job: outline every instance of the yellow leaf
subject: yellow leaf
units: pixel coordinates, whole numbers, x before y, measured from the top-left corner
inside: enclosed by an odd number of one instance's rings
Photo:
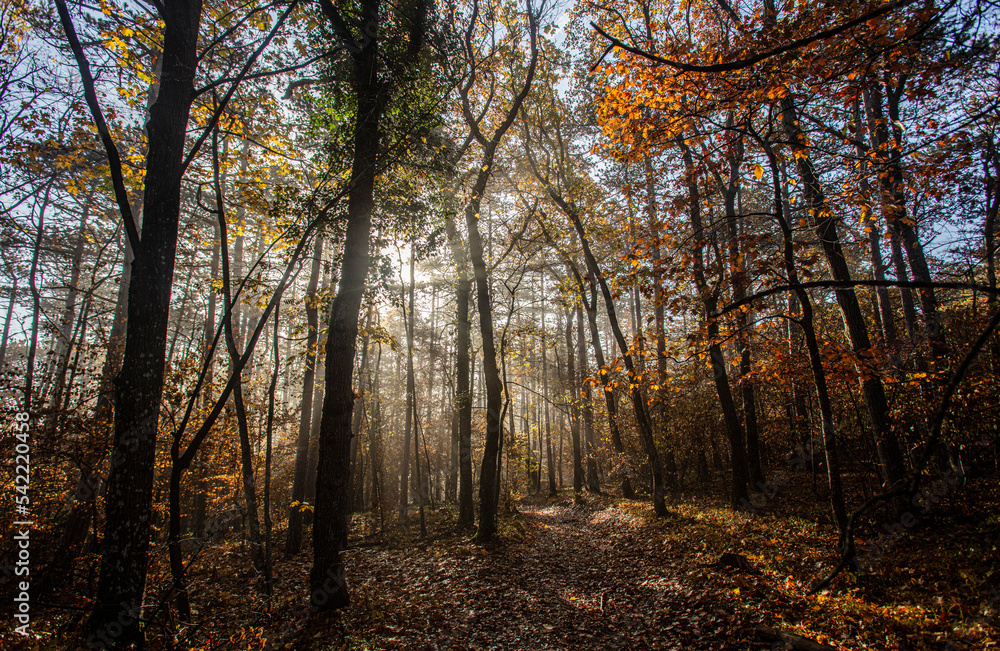
[[[754,174],[757,180],[761,180],[764,171],[761,165],[756,165],[754,169]]]

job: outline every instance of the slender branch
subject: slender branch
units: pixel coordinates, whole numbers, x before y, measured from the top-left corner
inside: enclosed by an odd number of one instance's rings
[[[854,19],[836,26],[790,42],[773,49],[745,58],[723,63],[706,65],[692,64],[671,60],[627,44],[609,34],[592,21],[591,26],[611,44],[599,60],[591,67],[591,71],[595,70],[601,63],[609,50],[616,47],[661,65],[665,65],[684,72],[726,72],[744,69],[769,58],[804,47],[839,34],[873,19],[914,3],[917,0],[898,0],[861,15]]]
[[[217,328],[211,345],[207,351],[197,382],[190,395],[184,416],[172,437],[177,441],[182,436],[193,414],[194,405],[207,377],[207,373],[227,319],[231,318],[232,312],[253,271],[253,267],[244,278],[234,294],[232,302],[228,304]],[[286,269],[286,276],[300,255],[301,249],[313,230],[328,218],[330,212],[349,191],[350,185],[332,199],[306,227]],[[232,389],[229,385],[233,377],[227,383],[227,391],[219,399],[206,421],[199,429],[195,439],[188,446],[182,458],[189,464],[204,437],[218,416],[215,412],[216,407],[221,411]],[[237,374],[241,372],[256,342],[256,335],[251,343],[247,344],[243,357],[232,371]],[[266,254],[282,239],[277,238],[258,259],[254,266],[261,264]],[[280,283],[276,294],[283,292],[285,285]],[[268,314],[264,313],[259,323],[266,321]]]
[[[304,68],[329,55],[338,52],[341,48],[336,48],[330,52],[325,52],[298,63],[276,69],[263,71],[246,75],[241,80],[249,80],[262,78],[290,72]],[[196,97],[206,92],[226,83],[242,81],[237,77],[224,77],[209,83],[202,87],[195,90],[194,95]],[[283,98],[287,99],[290,95]]]
[[[269,44],[287,18],[297,5],[298,0],[292,0],[283,14],[279,17],[259,46],[247,61],[223,97],[215,111],[189,152],[182,165],[182,174],[192,161],[218,122],[239,85],[246,77],[260,55]],[[63,3],[65,0],[56,0]]]
[[[116,199],[132,249],[138,254],[140,238],[132,212],[124,182],[121,158],[105,120],[96,95],[94,78],[70,17],[65,0],[55,0],[61,22],[81,75],[85,98],[107,154],[112,182]]]
[[[849,288],[857,286],[874,287],[894,287],[914,289],[924,289],[933,288],[967,290],[973,290],[994,295],[1000,294],[1000,290],[994,289],[988,286],[962,282],[930,282],[884,280],[859,280],[846,281],[826,280],[805,282],[796,284],[785,284],[771,287],[739,300],[728,304],[710,316],[710,318],[717,318],[758,300],[776,294],[800,289],[825,288]]]

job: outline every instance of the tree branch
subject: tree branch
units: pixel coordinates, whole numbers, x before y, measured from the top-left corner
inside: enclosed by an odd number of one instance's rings
[[[610,43],[609,47],[597,62],[591,67],[591,71],[595,70],[610,50],[616,47],[661,65],[665,65],[684,72],[726,72],[744,69],[769,58],[804,47],[813,43],[830,38],[873,19],[887,14],[897,9],[913,4],[916,0],[898,0],[868,12],[856,18],[836,26],[790,42],[773,49],[745,58],[718,64],[704,65],[692,64],[671,60],[627,44],[609,34],[591,20],[591,26]]]
[[[207,124],[182,164],[181,173],[183,174],[198,152],[210,133],[214,129],[239,85],[245,78],[257,59],[273,38],[284,22],[297,5],[298,0],[292,0],[283,14],[279,17],[267,35],[245,64],[227,91]],[[63,3],[65,0],[56,0]]]
[[[927,282],[887,280],[863,280],[859,279],[846,281],[826,280],[805,282],[797,284],[785,284],[768,288],[729,304],[708,317],[717,318],[758,300],[776,294],[799,289],[828,288],[840,289],[858,286],[873,287],[894,287],[916,289],[938,288],[943,289],[973,290],[992,295],[1000,294],[1000,290],[994,289],[988,286],[962,282]]]
[[[138,255],[140,239],[124,182],[121,158],[104,118],[96,95],[94,79],[69,14],[65,0],[56,0],[57,8],[63,28],[80,72],[83,85],[85,98],[107,154],[112,182],[116,199],[132,249]]]

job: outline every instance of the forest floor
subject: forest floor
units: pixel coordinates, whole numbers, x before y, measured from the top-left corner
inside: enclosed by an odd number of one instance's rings
[[[772,497],[760,497],[755,513],[733,513],[720,498],[673,495],[670,518],[654,519],[650,503],[587,495],[575,501],[571,493],[523,499],[502,522],[500,541],[490,546],[474,545],[468,533],[456,533],[448,509],[430,514],[428,539],[416,540],[416,512],[411,512],[411,526],[383,543],[354,547],[347,557],[354,602],[347,612],[321,620],[311,619],[300,604],[297,619],[272,639],[273,649],[621,649],[736,650],[785,648],[757,637],[755,628],[764,625],[841,649],[859,650],[986,649],[994,647],[1000,625],[1000,563],[996,480],[965,488],[961,499],[940,505],[904,535],[882,540],[880,553],[873,544],[861,545],[862,574],[843,574],[829,591],[809,596],[809,587],[827,574],[836,562],[835,533],[805,474],[777,476]],[[712,565],[727,551],[746,556],[749,570]],[[862,540],[877,540],[873,529]]]
[[[571,492],[521,499],[501,520],[499,541],[486,546],[475,544],[470,531],[456,528],[453,506],[427,510],[428,536],[420,538],[415,508],[406,527],[395,524],[379,536],[369,532],[379,520],[370,514],[355,516],[356,534],[346,558],[353,604],[343,612],[311,618],[305,598],[311,550],[285,561],[275,550],[275,597],[269,614],[251,590],[246,548],[235,542],[208,549],[189,574],[198,625],[182,630],[168,643],[159,627],[150,627],[151,648],[288,650],[614,649],[741,650],[786,648],[756,636],[759,624],[808,638],[841,650],[966,650],[995,648],[1000,628],[1000,503],[996,478],[966,486],[955,498],[947,498],[902,535],[882,542],[882,552],[874,552],[878,531],[873,526],[862,533],[860,551],[863,573],[840,575],[830,590],[811,596],[808,589],[836,563],[835,536],[821,496],[814,495],[807,474],[777,474],[770,497],[760,496],[753,514],[728,510],[721,481],[708,495],[671,494],[669,518],[654,519],[650,503],[596,495],[573,496]],[[63,619],[62,634],[46,635],[30,648],[61,649],[75,623]],[[750,566],[743,569],[714,565],[725,551],[745,556]],[[151,577],[151,585],[166,585],[166,577]]]

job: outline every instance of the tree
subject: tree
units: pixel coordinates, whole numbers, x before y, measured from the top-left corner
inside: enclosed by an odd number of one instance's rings
[[[347,545],[347,521],[350,511],[350,453],[354,399],[353,374],[359,313],[369,265],[369,246],[376,176],[380,166],[381,120],[394,91],[387,78],[395,78],[396,84],[402,84],[417,68],[427,32],[430,7],[422,0],[398,8],[395,16],[382,15],[385,8],[380,0],[365,0],[351,13],[340,10],[328,0],[320,0],[320,7],[336,37],[349,52],[355,105],[353,156],[348,197],[346,233],[339,289],[332,303],[326,346],[325,392],[320,430],[316,484],[316,507],[313,526],[314,563],[310,576],[312,610],[320,611],[347,606],[349,599],[341,554]],[[379,22],[382,18],[399,20],[405,25],[406,37],[397,41]]]
[[[165,349],[180,208],[180,185],[185,170],[214,125],[204,131],[186,156],[185,143],[198,57],[197,46],[202,6],[200,0],[177,2],[163,8],[163,59],[159,94],[150,109],[141,237],[135,224],[123,180],[120,158],[97,101],[93,79],[64,2],[57,2],[61,21],[81,73],[87,101],[108,155],[118,206],[135,255],[131,271],[125,350],[122,369],[115,381],[115,435],[107,483],[106,522],[98,596],[89,624],[91,635],[99,639],[111,638],[113,645],[122,646],[141,642],[139,617],[147,565],[156,436],[164,381]],[[238,85],[292,9],[279,18],[261,46],[249,58],[221,104],[223,109]]]
[[[163,385],[166,332],[180,205],[180,185],[184,167],[184,146],[189,112],[193,96],[201,0],[181,0],[163,7],[164,32],[163,61],[159,96],[151,108],[147,130],[149,134],[141,240],[133,242],[136,257],[132,264],[125,350],[122,369],[116,380],[115,436],[107,485],[107,512],[98,598],[89,625],[92,634],[101,637],[124,628],[115,645],[137,643],[141,638],[138,615],[145,584],[148,553],[155,444]],[[68,36],[75,41],[64,2],[57,4]],[[136,231],[126,199],[119,198],[127,228]],[[93,85],[84,71],[84,83]]]
[[[300,421],[296,449],[295,466],[286,542],[284,552],[287,557],[297,554],[301,550],[303,512],[305,508],[305,488],[311,427],[312,406],[315,381],[316,347],[319,332],[318,299],[317,295],[323,248],[323,239],[317,236],[314,247],[308,284],[304,298],[307,321],[306,359],[303,378]]]
[[[477,291],[476,295],[482,340],[486,391],[486,438],[480,478],[480,510],[477,540],[490,541],[496,533],[496,487],[498,481],[499,444],[502,426],[501,415],[502,387],[497,360],[489,282],[482,238],[478,224],[484,194],[493,172],[497,150],[507,132],[513,124],[531,88],[538,59],[538,41],[539,21],[545,6],[527,5],[527,35],[530,45],[530,52],[520,84],[514,88],[510,103],[505,110],[492,106],[493,92],[485,105],[474,112],[471,93],[480,77],[485,76],[493,88],[500,83],[494,74],[484,74],[477,61],[497,56],[496,48],[483,56],[472,36],[478,33],[479,1],[473,0],[472,12],[465,33],[465,48],[469,73],[460,90],[463,117],[472,136],[482,149],[482,163],[470,191],[470,198],[465,207],[465,218],[469,240],[469,255],[473,268]],[[491,135],[484,134],[485,117],[493,110],[500,121]],[[505,24],[504,29],[520,31],[520,27]]]

